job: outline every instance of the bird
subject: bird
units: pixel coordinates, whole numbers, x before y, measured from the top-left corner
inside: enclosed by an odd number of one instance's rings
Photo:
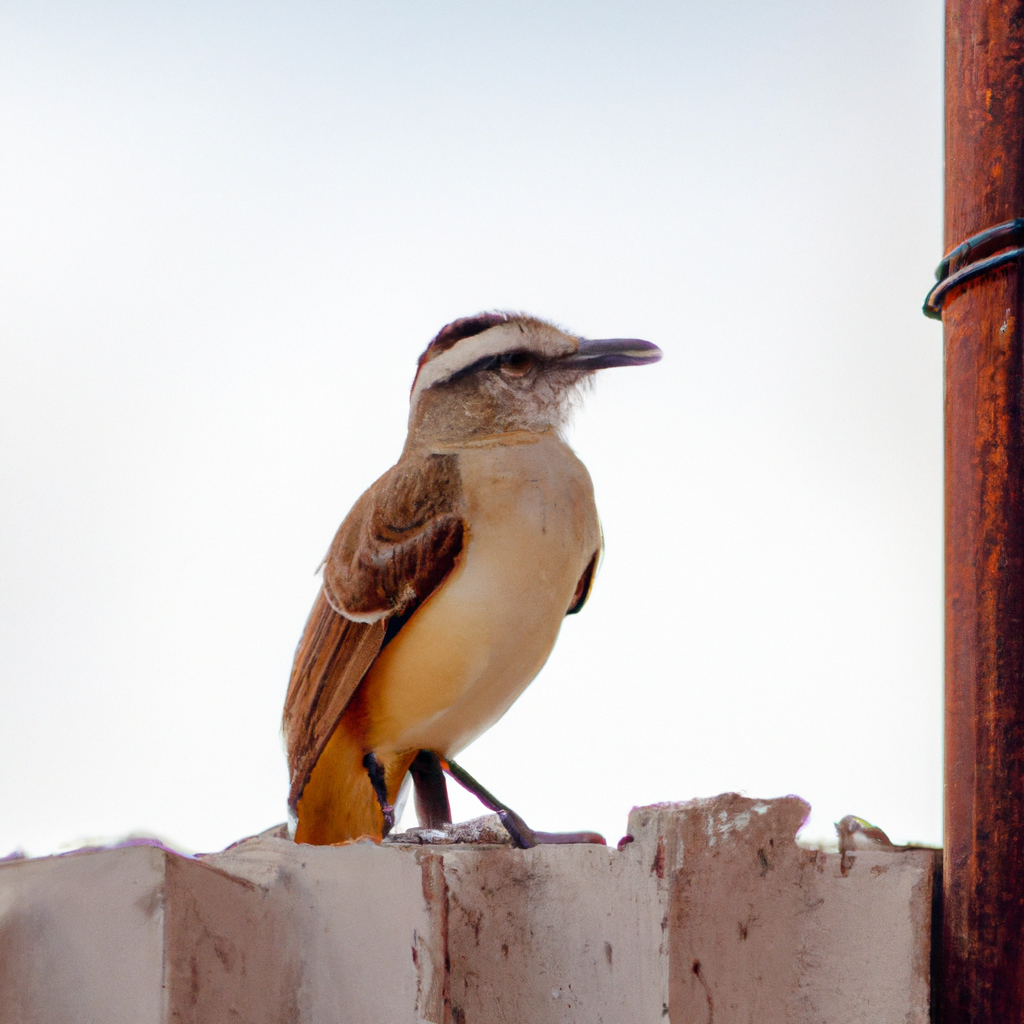
[[[411,777],[420,825],[436,829],[451,821],[445,775],[457,780],[498,815],[518,847],[545,842],[604,842],[596,833],[537,833],[451,759],[499,719],[540,671],[554,646],[564,617],[579,612],[590,594],[603,543],[590,474],[565,440],[565,430],[593,374],[601,368],[650,364],[663,356],[657,345],[637,339],[586,339],[525,313],[489,312],[457,319],[441,329],[419,358],[411,391],[407,439],[397,463],[365,491],[342,522],[321,565],[322,583],[297,647],[281,722],[290,773],[289,804],[296,842],[330,846],[369,838],[379,843],[395,825],[395,804],[407,776]]]

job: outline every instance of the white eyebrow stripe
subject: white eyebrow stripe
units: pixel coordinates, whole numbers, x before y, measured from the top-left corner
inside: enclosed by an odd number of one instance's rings
[[[543,332],[527,327],[524,332],[516,322],[500,324],[478,334],[461,340],[450,349],[426,363],[419,371],[410,400],[413,405],[420,393],[435,384],[445,380],[482,359],[517,350],[527,350],[547,358],[555,358],[573,353],[577,347],[576,340],[553,329]]]

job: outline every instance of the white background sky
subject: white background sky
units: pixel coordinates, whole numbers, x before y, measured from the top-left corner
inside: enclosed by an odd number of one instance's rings
[[[757,798],[797,792],[814,805],[808,834],[825,836],[846,812],[872,819],[899,840],[941,841],[941,329],[918,311],[941,251],[942,8],[924,0],[571,3],[53,3],[7,1],[0,14],[0,852],[20,846],[32,854],[135,831],[159,835],[184,849],[210,850],[284,820],[287,779],[278,722],[295,644],[319,583],[312,573],[351,503],[399,454],[415,357],[443,323],[488,308],[527,310],[587,335],[647,337],[666,352],[658,367],[606,371],[571,436],[593,476],[608,547],[589,607],[568,621],[548,666],[509,714],[462,755],[462,763],[539,829],[598,828],[616,841],[633,804],[739,790]]]

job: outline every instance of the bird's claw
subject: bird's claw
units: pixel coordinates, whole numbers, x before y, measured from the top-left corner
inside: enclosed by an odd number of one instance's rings
[[[509,834],[515,846],[520,849],[527,849],[538,845],[537,835],[515,812],[500,807],[496,812],[503,826]]]
[[[536,831],[530,828],[520,816],[498,800],[458,765],[453,762],[439,759],[440,768],[476,796],[484,805],[497,814],[503,826],[509,834],[515,846],[521,849],[527,849],[540,845],[584,843],[606,845],[604,837],[595,832],[551,833]]]

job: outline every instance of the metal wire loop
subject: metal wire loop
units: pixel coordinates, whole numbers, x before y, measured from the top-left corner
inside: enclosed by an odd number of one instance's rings
[[[1024,218],[1018,218],[989,228],[972,236],[950,251],[936,269],[937,284],[927,294],[923,307],[924,316],[941,320],[942,305],[948,292],[959,285],[990,270],[1024,256],[1024,244],[998,252],[1005,247],[1024,242]]]

